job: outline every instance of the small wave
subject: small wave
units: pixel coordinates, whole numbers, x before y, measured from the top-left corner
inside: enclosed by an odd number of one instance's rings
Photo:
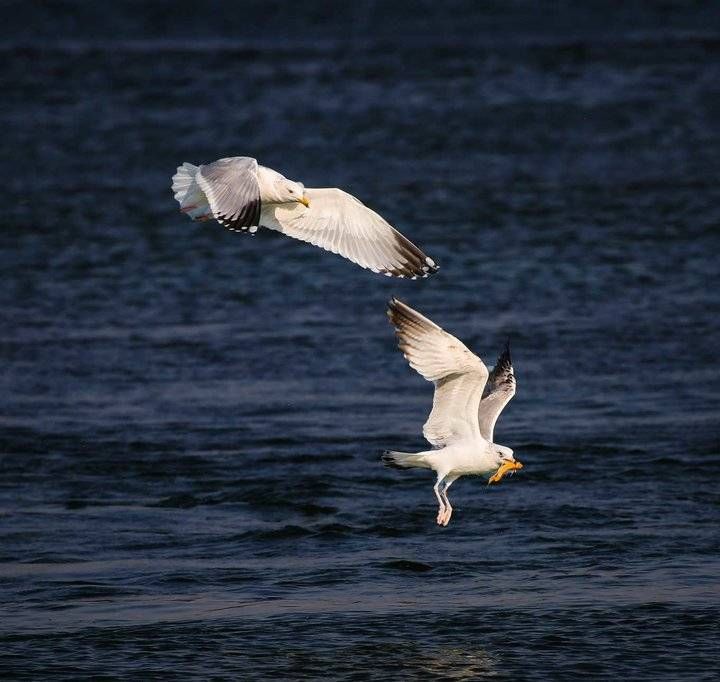
[[[240,539],[267,540],[292,539],[306,537],[314,534],[314,531],[303,526],[289,524],[280,528],[269,530],[249,531],[240,535]]]
[[[203,503],[202,501],[191,494],[179,494],[166,497],[153,504],[148,505],[152,507],[170,508],[187,509],[195,507]]]
[[[335,538],[339,536],[351,536],[356,530],[351,526],[340,523],[328,523],[330,524],[325,524],[319,527],[318,530],[320,537],[328,535]]]
[[[385,562],[379,565],[383,568],[394,570],[418,573],[424,573],[433,570],[433,566],[421,562],[410,560],[398,559]]]

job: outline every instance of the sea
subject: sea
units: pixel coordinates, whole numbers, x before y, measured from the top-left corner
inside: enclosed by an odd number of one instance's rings
[[[0,39],[0,159],[0,674],[2,680],[476,680],[716,680],[720,661],[720,16],[714,3],[632,2],[209,2],[3,3],[5,31]],[[169,187],[177,165],[247,155],[310,187],[341,187],[384,216],[439,264],[439,273],[420,281],[384,278],[327,252],[266,230],[253,236],[228,232],[215,222],[193,223],[180,213]],[[433,472],[388,470],[379,461],[383,449],[423,451],[422,427],[432,403],[432,387],[404,361],[384,312],[394,295],[461,339],[491,366],[509,338],[519,389],[495,426],[496,441],[512,448],[525,468],[492,487],[482,478],[463,477],[449,492],[456,511],[448,528],[437,527]]]

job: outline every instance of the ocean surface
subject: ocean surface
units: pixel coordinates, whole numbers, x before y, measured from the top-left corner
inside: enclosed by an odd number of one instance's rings
[[[264,3],[31,3],[6,2],[0,73],[3,178],[0,253],[0,667],[1,679],[273,679],[402,680],[717,679],[720,643],[720,25],[711,3],[540,5],[533,3],[298,4]],[[177,164],[247,154],[309,186],[341,186],[381,213],[441,265],[437,275],[422,281],[391,280],[273,232],[246,236],[181,216],[168,188]],[[483,479],[463,478],[449,491],[456,512],[448,528],[437,528],[431,472],[387,470],[378,461],[383,449],[424,450],[423,428],[433,389],[405,364],[385,316],[386,301],[395,294],[456,335],[491,364],[509,336],[519,389],[495,428],[496,441],[513,448],[525,469],[489,488]]]

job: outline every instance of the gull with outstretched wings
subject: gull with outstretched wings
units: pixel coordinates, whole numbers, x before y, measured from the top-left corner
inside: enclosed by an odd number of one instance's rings
[[[173,177],[172,189],[182,211],[195,221],[215,220],[230,230],[253,233],[260,227],[265,227],[340,255],[367,269],[390,276],[415,278],[428,276],[438,269],[435,262],[376,213],[348,193],[336,188],[305,188],[303,184],[289,180],[276,171],[259,165],[255,159],[248,157],[229,157],[199,167],[185,162]]]
[[[513,450],[493,442],[495,424],[500,413],[515,394],[516,385],[508,344],[490,373],[483,361],[456,338],[406,304],[393,297],[389,305],[388,316],[396,331],[399,347],[412,368],[435,386],[432,410],[422,432],[434,449],[417,453],[386,451],[382,457],[384,465],[395,468],[425,468],[434,470],[437,475],[434,491],[439,504],[437,524],[446,526],[450,520],[453,509],[447,496],[447,490],[453,482],[463,475],[489,476],[489,483],[498,483],[506,473],[522,468],[522,464],[514,459]]]

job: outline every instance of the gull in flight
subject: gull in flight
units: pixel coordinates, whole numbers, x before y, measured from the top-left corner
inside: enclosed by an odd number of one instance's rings
[[[390,276],[415,278],[428,276],[438,269],[435,263],[380,216],[349,194],[337,188],[305,188],[303,184],[289,180],[276,171],[259,165],[255,159],[248,157],[229,157],[199,167],[185,162],[173,177],[172,189],[182,211],[195,221],[215,220],[230,230],[253,233],[261,226],[309,243],[342,256],[364,268]]]
[[[509,347],[505,348],[492,371],[459,340],[401,301],[393,298],[389,304],[388,317],[395,328],[399,347],[412,368],[435,385],[432,411],[422,432],[435,449],[416,453],[389,451],[383,453],[382,462],[392,468],[431,468],[437,475],[434,491],[439,504],[437,524],[445,526],[449,523],[453,509],[447,496],[447,490],[453,482],[463,475],[490,475],[488,483],[497,483],[509,472],[522,468],[522,464],[515,460],[512,449],[493,442],[494,427],[500,413],[515,394],[516,387]]]

